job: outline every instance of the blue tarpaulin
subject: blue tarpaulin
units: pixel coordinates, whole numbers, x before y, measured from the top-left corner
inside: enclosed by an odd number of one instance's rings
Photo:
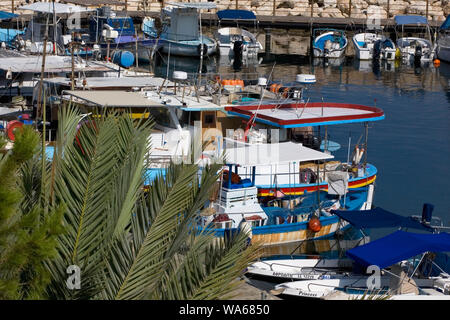
[[[222,10],[217,12],[217,17],[218,15],[219,20],[225,19],[242,20],[256,20],[256,16],[255,15],[252,11],[242,10],[233,10],[229,9],[231,10]]]
[[[387,236],[364,245],[356,247],[347,251],[346,255],[354,260],[358,265],[365,267],[372,265],[376,265],[380,268],[385,268],[404,260],[426,252],[450,252],[450,233],[428,234],[421,234],[405,232],[400,230]]]
[[[448,16],[447,17],[445,21],[440,27],[441,30],[450,30],[450,15]]]
[[[5,20],[13,18],[19,16],[16,14],[4,11],[0,11],[0,20]]]
[[[394,20],[397,25],[403,25],[422,24],[428,24],[427,18],[423,16],[411,15],[408,15],[404,16],[395,16]]]
[[[354,226],[360,229],[363,228],[382,228],[397,227],[412,228],[422,230],[432,231],[431,228],[424,225],[418,221],[410,217],[406,217],[390,212],[379,207],[374,208],[374,209],[362,211],[351,211],[331,210],[332,213],[347,221]]]

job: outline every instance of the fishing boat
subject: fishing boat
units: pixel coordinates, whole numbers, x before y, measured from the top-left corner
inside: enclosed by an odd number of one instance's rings
[[[395,60],[396,46],[392,40],[379,33],[373,32],[364,32],[355,34],[352,39],[355,49],[355,54],[357,59],[362,60],[382,59],[383,60]]]
[[[450,300],[450,275],[446,272],[434,261],[437,253],[450,252],[450,234],[445,232],[430,234],[412,233],[399,230],[387,236],[347,251],[347,255],[361,270],[376,266],[381,270],[378,288],[371,287],[373,277],[360,273],[353,273],[347,276],[341,276],[336,278],[287,282],[275,286],[274,292],[286,297],[292,297],[304,299],[327,299],[346,300],[363,299],[368,296],[372,299],[413,300]]]
[[[436,52],[438,58],[442,60],[450,63],[450,18],[448,17],[447,17],[444,23],[440,26],[439,31],[439,36],[438,36]]]
[[[401,54],[403,61],[408,62],[425,62],[432,61],[434,57],[434,52],[431,37],[431,29],[425,16],[409,16],[395,16],[396,30],[401,27],[401,34],[397,41],[397,47]],[[422,25],[425,30],[424,37],[409,37],[411,36],[404,37],[404,29],[413,24],[416,28]]]
[[[263,49],[261,44],[252,33],[238,26],[240,21],[253,22],[255,29],[257,25],[257,19],[255,15],[252,11],[242,10],[230,10],[222,10],[217,12],[217,16],[219,20],[219,27],[216,36],[221,56],[228,56],[228,57],[241,60],[245,57],[252,57],[257,57],[259,51]],[[226,21],[228,22],[233,21],[238,25],[234,27],[220,27],[220,23]]]
[[[169,5],[162,9],[160,18],[156,19],[147,17],[143,19],[142,30],[149,37],[158,41],[162,40],[158,45],[158,49],[167,54],[183,56],[196,57],[207,56],[216,53],[217,45],[215,41],[202,33],[201,24],[201,9],[213,9],[217,7],[214,3],[208,2],[206,3],[168,3]]]
[[[330,182],[329,192],[319,191],[308,193],[300,197],[280,196],[276,199],[265,201],[258,200],[258,190],[255,184],[256,168],[261,165],[280,164],[305,161],[316,161],[333,158],[331,155],[290,142],[248,145],[233,147],[225,147],[225,161],[228,168],[223,173],[219,190],[217,194],[217,200],[211,203],[210,207],[213,214],[205,217],[200,228],[210,230],[217,238],[224,238],[229,231],[240,229],[249,228],[251,241],[267,246],[293,242],[310,239],[320,239],[334,235],[337,230],[343,230],[349,225],[345,222],[341,223],[338,217],[330,213],[331,209],[344,208],[350,210],[364,210],[370,208],[373,195],[373,185],[355,190],[348,190],[345,183],[345,177],[342,177],[344,181],[338,180]],[[250,173],[251,178],[241,179],[236,173],[238,168],[242,168]]]
[[[338,30],[336,29],[320,28],[313,31],[314,36],[313,45],[313,53],[315,58],[332,58],[336,59],[340,58],[344,55],[348,42],[347,38],[345,35],[344,31]]]

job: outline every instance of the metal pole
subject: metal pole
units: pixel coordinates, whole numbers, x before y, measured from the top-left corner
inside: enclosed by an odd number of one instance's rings
[[[135,35],[136,39],[135,46],[135,54],[136,64],[136,68],[140,67],[139,66],[138,61],[139,60],[138,53],[138,39],[137,28],[135,28]]]
[[[311,2],[310,15],[312,19],[313,16],[313,7],[314,1],[312,0],[310,0]]]
[[[14,13],[14,0],[12,0],[11,3],[11,12]]]
[[[352,0],[349,0],[349,18],[351,18],[351,14],[352,4]]]
[[[367,152],[368,136],[368,122],[365,122],[365,150],[364,157],[365,155],[364,164],[364,172],[366,176],[366,172],[367,156]]]
[[[72,39],[70,47],[71,47],[71,90],[74,90],[74,32],[72,32]]]
[[[235,9],[238,10],[238,0],[236,0]]]
[[[426,18],[428,19],[429,5],[429,0],[426,0]]]
[[[275,16],[276,14],[276,0],[273,0],[273,11],[272,15]]]
[[[391,18],[390,17],[390,0],[387,0],[387,19]]]

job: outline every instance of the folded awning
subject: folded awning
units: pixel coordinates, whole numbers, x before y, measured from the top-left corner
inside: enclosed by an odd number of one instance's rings
[[[411,15],[407,15],[403,16],[395,16],[394,20],[395,20],[396,25],[419,25],[424,24],[424,25],[428,24],[427,18],[425,16]]]
[[[12,13],[4,11],[0,11],[0,20],[5,20],[14,18],[18,16],[17,14]]]
[[[219,20],[225,19],[236,20],[256,20],[256,16],[255,15],[252,11],[244,10],[236,10],[231,9],[227,10],[222,10],[217,12],[217,17],[218,15]]]
[[[410,217],[406,217],[390,212],[379,207],[370,210],[358,211],[331,210],[332,213],[347,221],[354,226],[360,229],[365,228],[384,228],[395,227],[412,228],[421,230],[432,231],[433,229]]]
[[[404,260],[426,252],[450,252],[450,233],[428,234],[424,234],[410,233],[402,231],[396,231],[396,232],[382,238],[354,248],[347,251],[346,255],[354,260],[358,265],[365,267],[372,265],[376,265],[380,268],[385,268]]]

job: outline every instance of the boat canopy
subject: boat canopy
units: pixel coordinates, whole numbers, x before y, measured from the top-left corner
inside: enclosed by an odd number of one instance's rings
[[[0,20],[6,20],[14,18],[19,16],[19,15],[12,13],[4,11],[0,11]]]
[[[450,15],[449,15],[444,22],[440,27],[440,30],[450,30]]]
[[[67,14],[78,13],[92,11],[95,9],[90,9],[85,7],[69,4],[58,3],[54,2],[37,2],[31,4],[25,5],[18,8],[18,9],[51,14],[55,13],[56,14]]]
[[[257,19],[255,14],[251,11],[245,10],[237,10],[230,9],[226,10],[222,10],[217,12],[217,15],[220,21],[221,20],[225,19],[232,20],[255,20]]]
[[[411,15],[404,15],[400,16],[395,16],[394,20],[395,20],[396,25],[418,25],[423,24],[427,25],[428,23],[427,19],[425,16]]]
[[[437,234],[422,234],[405,232],[399,230],[387,236],[349,250],[345,253],[358,264],[365,267],[372,265],[376,265],[381,268],[385,268],[404,260],[426,252],[450,252],[450,234],[445,232]]]
[[[217,5],[216,4],[211,2],[193,3],[172,2],[171,2],[166,3],[169,5],[186,8],[194,8],[199,10],[202,9],[213,9],[217,8]]]
[[[133,92],[113,90],[97,90],[93,91],[83,90],[78,91],[76,90],[72,91],[68,89],[67,91],[63,91],[63,93],[74,97],[79,99],[85,103],[97,107],[146,107],[164,107],[164,105],[154,101],[147,98],[143,95],[137,92]]]
[[[302,144],[290,142],[284,142],[280,143],[242,144],[239,146],[225,149],[225,163],[229,165],[238,165],[244,167],[250,166],[267,165],[296,162],[304,162],[308,161],[332,159],[334,156],[302,146]]]
[[[421,230],[432,231],[433,229],[410,217],[406,217],[399,215],[378,207],[370,210],[366,210],[362,213],[358,211],[331,210],[332,213],[347,221],[354,226],[360,229],[365,228],[380,228],[399,227],[412,228]]]
[[[126,6],[126,2],[121,1],[117,0],[62,0],[61,3],[67,3],[79,5],[84,6],[100,6],[107,5],[112,6],[110,5],[119,6]]]
[[[379,108],[353,104],[341,103],[319,103],[287,103],[275,106],[274,104],[266,105],[226,106],[225,110],[230,114],[249,119],[256,113],[256,122],[262,123],[281,128],[290,128],[315,126],[352,123],[383,120],[385,116],[383,110]]]

